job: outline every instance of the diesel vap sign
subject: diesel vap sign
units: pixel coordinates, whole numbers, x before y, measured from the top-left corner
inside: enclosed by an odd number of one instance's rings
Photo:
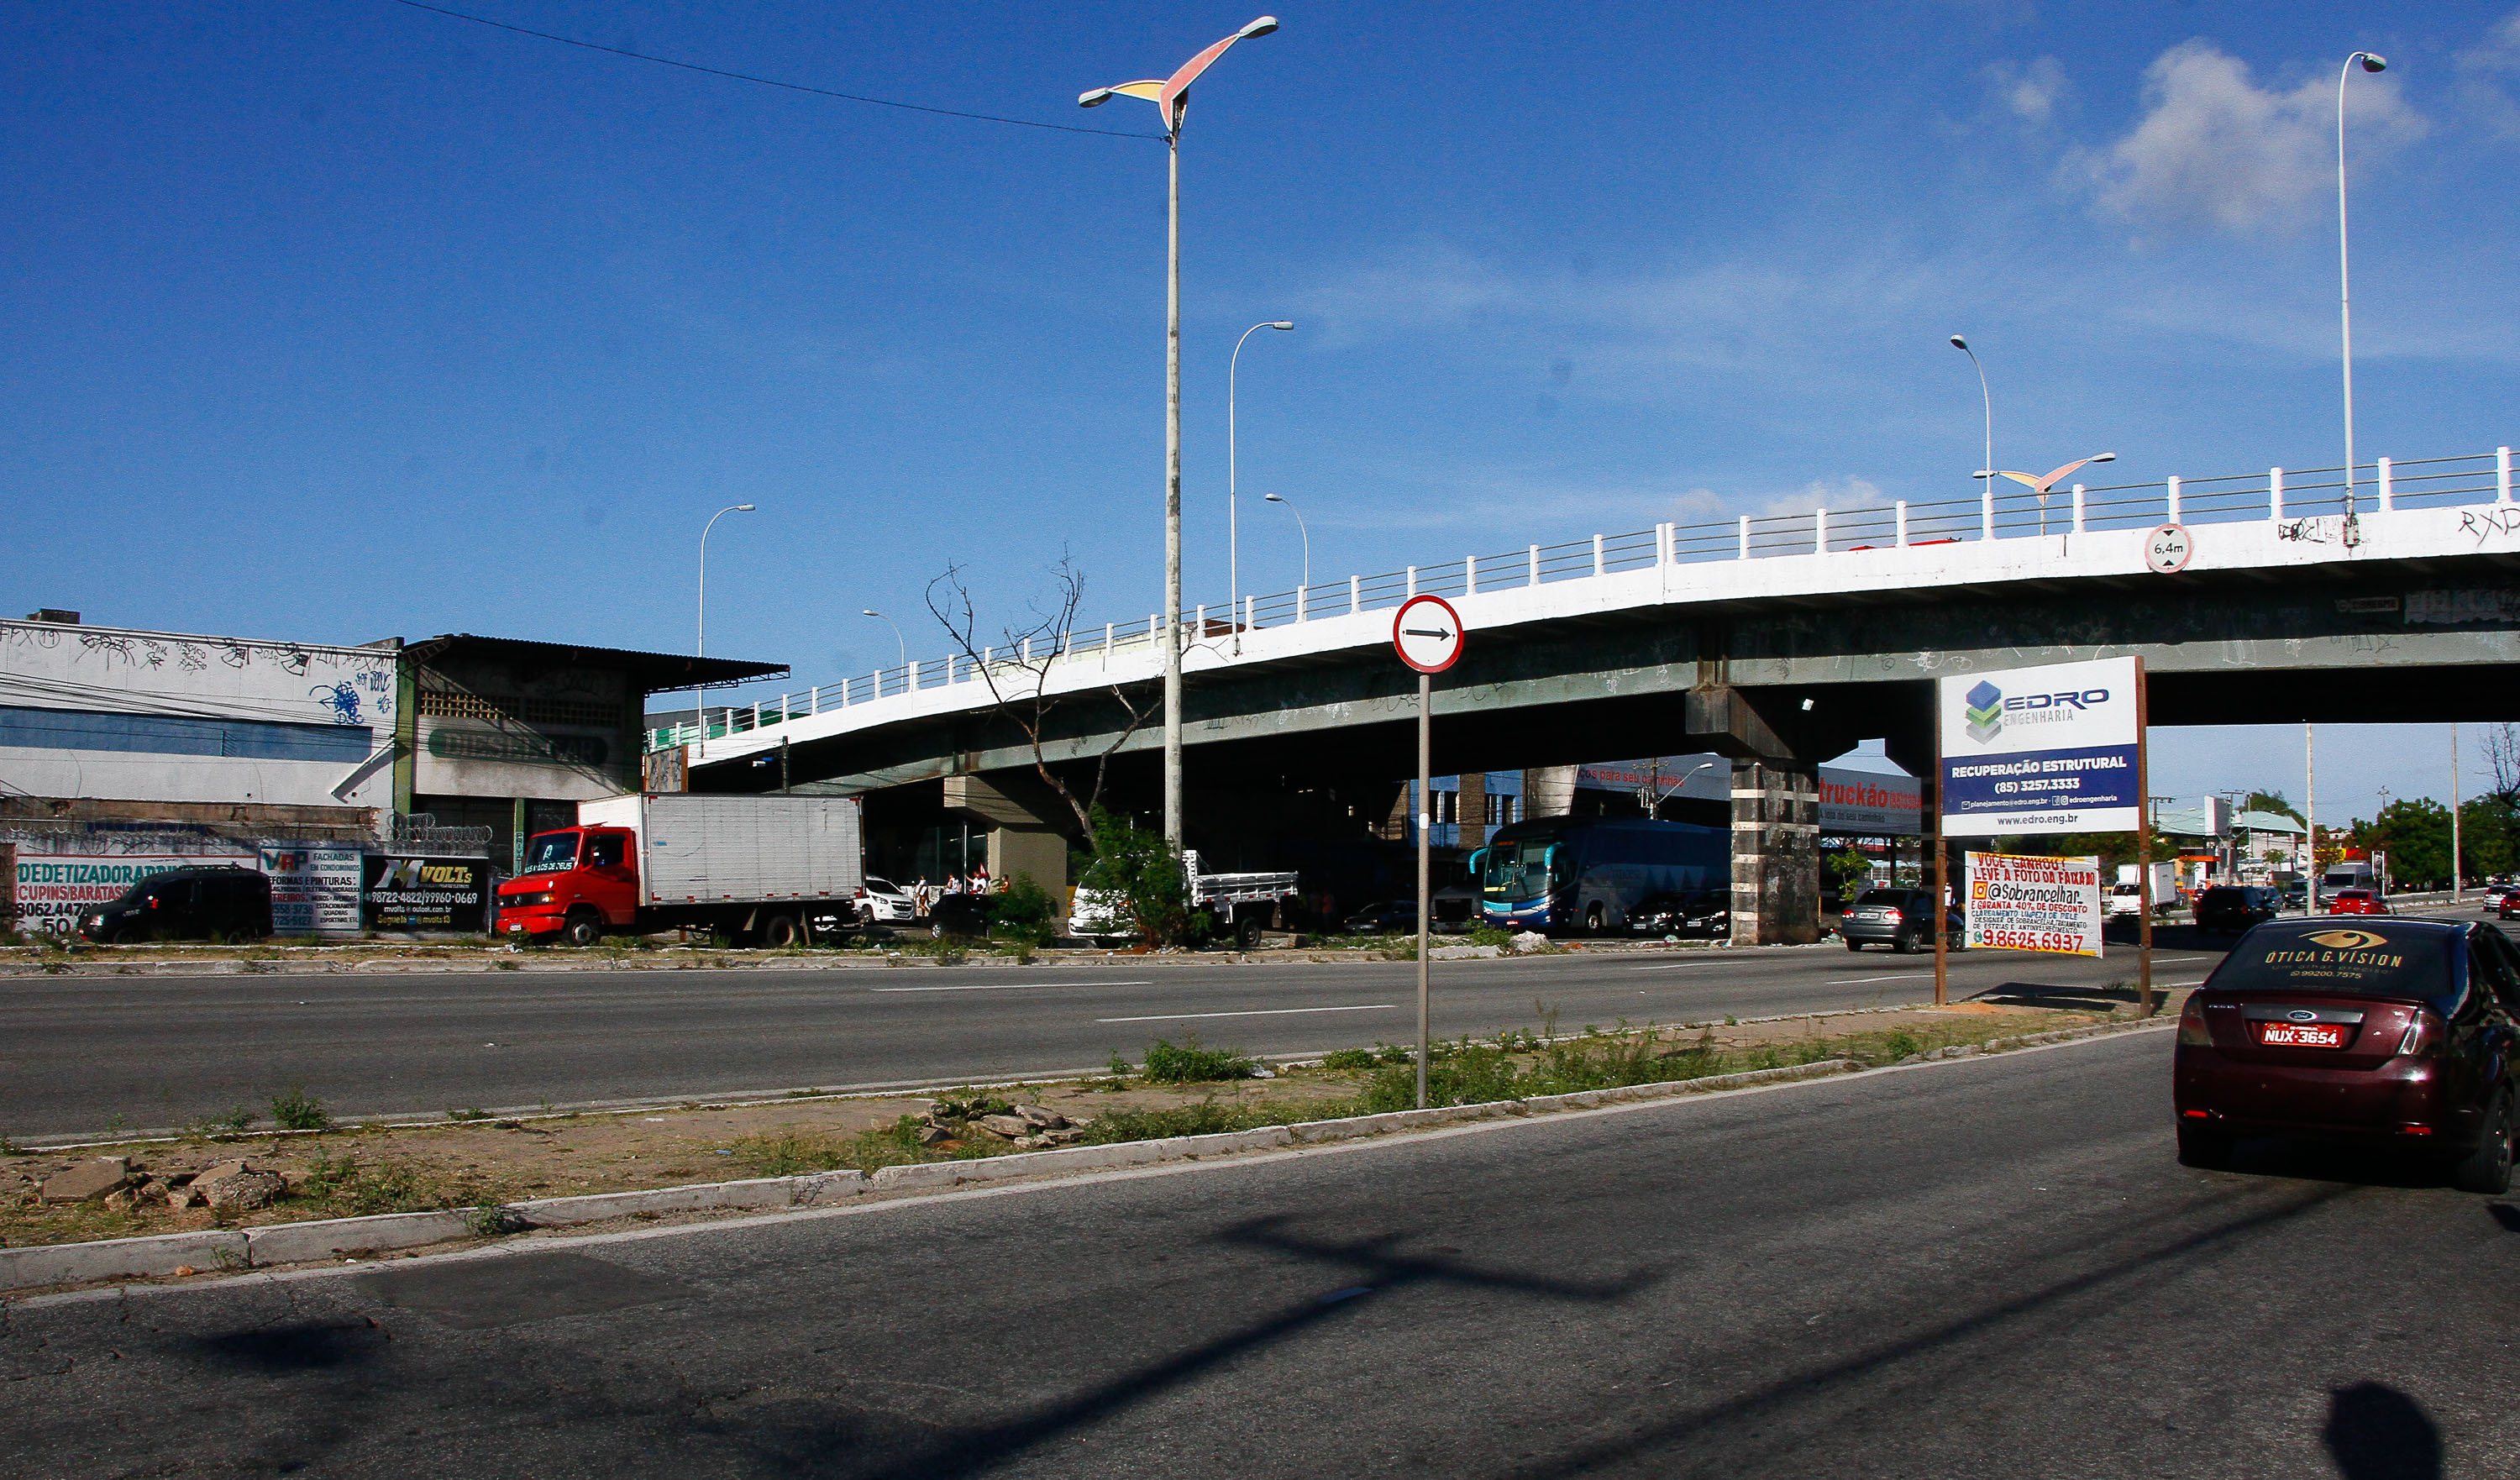
[[[1969,836],[2074,831],[2132,831],[2139,829],[2138,659],[2127,657],[1969,674],[1937,679],[1943,830],[1947,835]]]

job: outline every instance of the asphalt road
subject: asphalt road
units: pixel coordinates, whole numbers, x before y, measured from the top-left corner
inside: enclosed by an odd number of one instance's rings
[[[239,1104],[263,1111],[272,1094],[301,1085],[338,1115],[385,1114],[922,1084],[1101,1070],[1115,1052],[1136,1060],[1157,1037],[1282,1055],[1415,1039],[1415,964],[1182,964],[1116,959],[1077,966],[587,972],[165,978],[30,977],[0,980],[0,1132],[25,1139],[185,1125]],[[1829,946],[1744,951],[1602,954],[1435,964],[1433,1029],[1440,1037],[1536,1025],[1553,1009],[1562,1031],[1592,1023],[1698,1021],[1931,1001],[1931,959]],[[2097,962],[1984,951],[1953,956],[1953,995],[2002,994],[2086,1004],[2136,970],[2131,953]],[[2198,980],[2219,953],[2190,947],[2158,952],[2159,981]]]
[[[2272,1148],[2232,1175],[2178,1167],[2167,1106],[2168,1033],[2152,1031],[2042,1051],[1872,1073],[1778,1090],[1072,1184],[458,1257],[10,1307],[0,1341],[0,1473],[30,1476],[124,1474],[620,1477],[1290,1477],[1364,1475],[1749,1477],[2501,1477],[2520,1469],[2508,1396],[2520,1374],[2520,1209],[2365,1163]]]

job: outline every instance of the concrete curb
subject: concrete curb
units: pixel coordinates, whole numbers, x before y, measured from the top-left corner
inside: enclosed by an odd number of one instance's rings
[[[1863,1069],[1855,1059],[1828,1059],[1807,1064],[1513,1100],[1392,1112],[1235,1132],[1099,1145],[1081,1145],[964,1160],[895,1165],[869,1175],[850,1170],[524,1201],[504,1205],[517,1227],[559,1228],[675,1213],[826,1207],[886,1193],[930,1191],[1034,1176],[1067,1175],[1344,1141],[1455,1124],[1578,1110],[1836,1076]],[[0,1289],[167,1276],[186,1266],[203,1272],[308,1262],[442,1243],[475,1233],[469,1209],[303,1222],[81,1243],[0,1248]],[[2165,1025],[2156,1019],[2023,1035],[1937,1051],[1930,1058],[1964,1056]]]

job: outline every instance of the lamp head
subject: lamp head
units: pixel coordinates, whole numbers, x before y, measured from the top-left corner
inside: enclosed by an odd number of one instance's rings
[[[1282,496],[1275,493],[1264,494],[1264,501],[1271,502],[1283,503],[1287,502]]]
[[[868,608],[861,611],[863,616],[879,618],[882,614],[873,608]]]
[[[1268,327],[1278,331],[1290,331],[1296,326],[1290,321],[1280,321],[1271,323]]]
[[[2117,460],[2117,455],[2113,452],[2105,452],[2087,459],[2087,463],[2109,463]]]
[[[1248,23],[1237,33],[1237,39],[1247,39],[1271,33],[1279,28],[1280,22],[1274,16],[1263,16]]]
[[[1949,341],[1953,346],[1965,352],[1969,347],[1964,337],[1958,335],[1950,336]]]
[[[1976,479],[1990,479],[1998,474],[1993,470],[1979,470],[1972,472],[1971,476]]]
[[[743,503],[734,507],[737,512],[754,512],[756,505],[749,503]]]
[[[2387,65],[2384,58],[2374,54],[2364,52],[2357,54],[2362,66],[2366,72],[2375,73],[2383,71]]]
[[[1116,88],[1104,87],[1087,91],[1079,96],[1078,103],[1081,108],[1095,108],[1109,100],[1115,94]]]

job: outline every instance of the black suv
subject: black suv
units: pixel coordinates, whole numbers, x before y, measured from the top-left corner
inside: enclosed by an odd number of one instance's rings
[[[1849,950],[1860,951],[1869,944],[1886,944],[1901,954],[1933,948],[1931,889],[1875,888],[1867,890],[1841,915],[1840,929]],[[1954,908],[1947,912],[1945,924],[1954,950],[1962,946],[1964,920],[1960,910]]]
[[[80,914],[78,933],[95,942],[163,939],[256,938],[272,934],[270,884],[266,875],[250,869],[213,866],[170,870],[144,877],[113,902]]]
[[[2261,922],[2276,919],[2280,912],[2282,896],[2275,888],[2263,886],[2216,886],[2205,889],[2197,896],[2193,908],[2194,922],[2199,929],[2227,933],[2240,933]]]

